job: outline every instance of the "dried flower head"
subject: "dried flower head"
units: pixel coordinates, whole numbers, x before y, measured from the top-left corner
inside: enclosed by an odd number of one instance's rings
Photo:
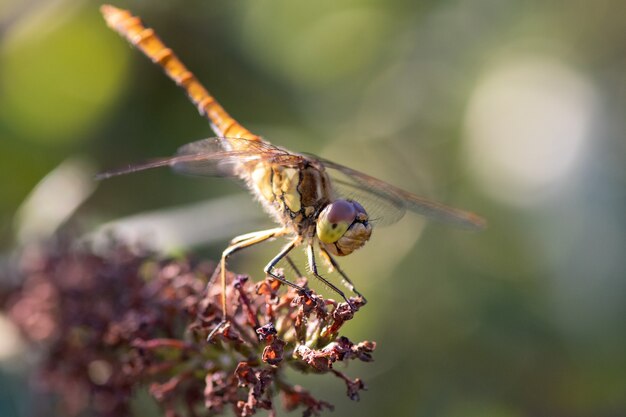
[[[208,282],[214,271],[214,265],[185,258],[158,260],[146,253],[139,254],[122,245],[113,244],[104,256],[85,250],[70,250],[65,243],[30,249],[23,252],[20,271],[23,283],[9,295],[4,307],[30,341],[45,347],[46,353],[40,379],[44,386],[62,396],[65,414],[76,415],[87,410],[103,416],[130,415],[130,398],[137,388],[146,387],[168,416],[219,414],[231,406],[239,416],[252,416],[259,410],[275,410],[274,397],[279,394],[287,411],[302,408],[304,416],[317,415],[333,406],[314,398],[301,387],[291,385],[285,380],[284,371],[288,366],[304,372],[329,373],[345,381],[349,398],[356,400],[365,386],[359,378],[352,380],[332,367],[337,362],[353,360],[371,361],[375,344],[371,342],[354,343],[338,334],[342,324],[353,317],[354,313],[347,304],[325,299],[314,293],[301,294],[292,288],[282,289],[279,282],[268,279],[255,284],[245,276],[228,272],[227,299],[230,319],[227,325],[218,327],[209,344],[207,337],[221,321],[220,286]],[[358,308],[364,303],[360,298],[350,300]],[[301,278],[299,284],[306,287],[306,280]]]

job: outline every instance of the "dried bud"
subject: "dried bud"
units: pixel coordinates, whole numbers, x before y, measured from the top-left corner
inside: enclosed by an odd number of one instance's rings
[[[215,270],[212,264],[179,258],[175,260],[156,260],[148,253],[138,253],[122,245],[112,244],[106,255],[74,250],[68,242],[35,250],[27,249],[23,255],[29,262],[22,262],[20,287],[2,295],[6,311],[28,339],[39,347],[46,346],[39,384],[61,396],[67,415],[92,414],[100,416],[129,415],[131,394],[140,387],[146,387],[167,416],[188,416],[223,413],[231,407],[238,416],[250,416],[263,409],[275,414],[272,395],[281,394],[286,410],[302,407],[304,416],[317,415],[332,405],[315,399],[299,386],[291,386],[285,380],[283,369],[289,367],[306,372],[330,373],[346,381],[349,398],[356,400],[364,386],[359,378],[352,380],[333,369],[334,362],[354,360],[372,361],[373,342],[353,343],[346,338],[337,336],[344,322],[353,318],[355,312],[348,304],[324,299],[310,290],[303,292],[281,286],[280,282],[269,278],[255,285],[245,276],[227,272],[227,290],[228,322],[222,324],[221,285],[206,285]],[[359,297],[350,300],[356,310],[364,304]],[[302,279],[297,283],[306,288],[306,280]],[[213,344],[205,341],[211,333]]]
[[[276,329],[272,323],[269,323],[257,329],[256,332],[259,336],[260,341],[272,340],[277,333]]]

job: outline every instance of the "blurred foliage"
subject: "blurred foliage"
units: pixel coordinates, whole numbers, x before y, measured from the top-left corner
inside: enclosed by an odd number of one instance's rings
[[[137,14],[166,41],[231,114],[251,130],[288,149],[314,152],[390,181],[405,188],[480,213],[491,222],[486,233],[469,234],[434,225],[425,228],[417,216],[408,216],[394,227],[375,230],[371,244],[341,262],[370,301],[359,318],[346,327],[351,337],[378,341],[377,360],[369,369],[354,369],[370,387],[357,406],[345,404],[339,386],[320,378],[315,395],[338,405],[335,415],[494,416],[508,417],[545,415],[614,416],[626,414],[626,334],[622,328],[626,311],[626,217],[626,118],[625,6],[622,0],[578,1],[435,1],[327,0],[311,2],[284,0],[127,1],[114,3]],[[100,170],[173,153],[179,145],[212,135],[208,125],[162,72],[107,28],[99,16],[97,1],[3,0],[0,5],[0,245],[7,254],[16,246],[14,213],[43,176],[70,157],[86,157]],[[505,67],[521,68],[530,60],[548,69],[540,80],[521,78],[517,86],[522,107],[538,96],[524,93],[528,85],[558,98],[557,82],[566,73],[584,87],[588,122],[581,131],[583,146],[561,176],[511,201],[498,196],[519,192],[491,148],[472,148],[471,134],[475,124],[486,120],[519,130],[536,122],[532,118],[516,125],[504,101],[487,108],[483,85]],[[103,182],[73,217],[87,231],[116,217],[189,203],[238,191],[229,181],[181,178],[163,170]],[[537,174],[553,166],[568,149],[553,149],[546,159],[532,159],[542,142],[528,140],[533,146],[509,148]],[[270,244],[235,257],[232,270],[259,271],[279,246]],[[21,415],[30,393],[21,398],[0,396],[0,416]],[[0,378],[2,385],[21,382],[33,362],[21,358],[22,367],[8,369]],[[474,170],[476,166],[502,180],[500,194],[494,193]],[[210,258],[218,257],[226,241],[195,249]],[[529,105],[514,115],[536,114]],[[512,138],[503,129],[502,143]]]
[[[2,115],[5,123],[16,136],[39,142],[76,141],[99,119],[102,112],[119,94],[123,87],[122,83],[127,64],[127,59],[122,45],[116,45],[107,41],[107,33],[100,28],[100,19],[84,12],[63,24],[10,37],[4,43],[3,65],[0,82],[3,93],[2,100]]]

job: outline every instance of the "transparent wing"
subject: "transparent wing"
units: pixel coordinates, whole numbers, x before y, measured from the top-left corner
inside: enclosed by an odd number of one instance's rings
[[[222,138],[210,138],[189,143],[180,147],[174,159],[170,165],[175,172],[186,175],[212,177],[212,176],[227,177],[236,176],[235,168],[237,164],[259,159],[264,152],[257,147],[253,147],[251,141],[244,141],[245,147],[237,147],[238,150],[232,150],[231,143]]]
[[[407,209],[432,219],[468,229],[477,230],[484,228],[486,224],[485,220],[476,214],[447,206],[443,204],[429,200],[406,191],[371,176],[328,160],[318,159],[324,166],[329,169],[329,173],[333,179],[333,186],[338,193],[349,198],[353,198],[363,205],[373,219],[384,225],[391,224],[399,220],[404,214]]]
[[[402,202],[396,198],[390,198],[388,194],[377,193],[372,189],[368,189],[357,183],[351,178],[341,171],[330,172],[332,187],[337,197],[351,199],[360,203],[366,210],[369,216],[370,220],[379,225],[390,225],[400,220],[406,212],[406,208]]]
[[[363,173],[339,164],[312,155],[294,154],[263,141],[238,138],[211,138],[190,143],[181,147],[175,156],[132,165],[97,175],[96,179],[103,179],[153,168],[169,166],[179,173],[200,176],[237,176],[237,168],[243,164],[259,161],[293,167],[298,167],[303,160],[307,160],[314,164],[320,164],[329,169],[329,173],[333,179],[333,189],[338,195],[354,199],[364,206],[372,219],[380,224],[391,224],[401,219],[407,209],[433,219],[470,229],[481,229],[486,225],[485,220],[473,213],[453,208],[418,196]]]
[[[105,172],[97,175],[95,179],[103,179],[159,167],[168,166],[178,173],[196,176],[213,176],[228,177],[237,176],[236,167],[241,164],[258,160],[264,160],[288,165],[296,163],[299,157],[266,142],[249,140],[238,138],[220,138],[216,137],[197,141],[181,146],[175,156],[156,159],[147,162],[136,164],[131,164],[122,168]]]

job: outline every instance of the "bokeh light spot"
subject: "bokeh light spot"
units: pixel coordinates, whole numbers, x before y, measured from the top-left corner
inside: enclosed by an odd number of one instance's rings
[[[96,13],[78,13],[42,33],[39,27],[28,25],[28,19],[24,19],[24,29],[18,22],[12,32],[20,36],[7,36],[2,43],[0,51],[0,118],[17,136],[38,142],[68,142],[80,139],[82,134],[119,93],[127,65],[128,48],[107,30]]]
[[[6,361],[13,359],[24,351],[24,344],[22,338],[16,325],[12,322],[4,315],[0,313],[0,335],[3,335],[0,339],[0,363]]]
[[[546,199],[558,197],[558,189],[577,168],[581,161],[593,120],[595,95],[592,87],[585,77],[570,67],[549,58],[515,58],[490,71],[474,91],[467,111],[465,125],[465,139],[467,162],[471,173],[486,192],[496,199],[517,206],[533,205]]]

